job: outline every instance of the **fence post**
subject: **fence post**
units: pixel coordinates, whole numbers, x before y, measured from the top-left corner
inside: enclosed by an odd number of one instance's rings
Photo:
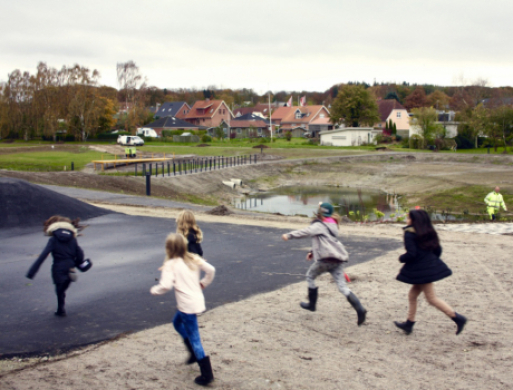
[[[173,159],[173,175],[176,176],[176,169],[175,162]]]
[[[167,164],[168,172],[168,178],[170,175],[170,163],[168,160]]]
[[[135,168],[134,173],[135,171],[135,177],[137,177],[137,163],[135,163]]]
[[[162,177],[166,176],[165,175],[165,165],[163,161],[162,163]]]
[[[146,175],[146,194],[147,196],[151,196],[151,172],[147,172]]]
[[[74,162],[71,162],[71,171],[74,171]]]

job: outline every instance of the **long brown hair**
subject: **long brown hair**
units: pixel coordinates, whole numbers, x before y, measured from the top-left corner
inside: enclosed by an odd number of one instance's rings
[[[203,238],[203,234],[201,230],[197,225],[195,217],[193,213],[189,210],[184,210],[179,213],[176,220],[177,226],[177,233],[181,234],[186,237],[191,230],[195,233],[197,242],[201,243]]]
[[[426,250],[432,250],[437,249],[440,245],[438,235],[431,222],[429,215],[426,211],[422,210],[410,210],[409,215],[411,220],[411,224],[415,230],[416,236],[416,241],[420,248]]]
[[[195,270],[200,262],[198,257],[188,252],[187,249],[188,242],[186,238],[181,234],[170,233],[167,237],[165,242],[166,258],[164,261],[164,264],[166,261],[178,258],[182,258],[184,262],[190,269]]]

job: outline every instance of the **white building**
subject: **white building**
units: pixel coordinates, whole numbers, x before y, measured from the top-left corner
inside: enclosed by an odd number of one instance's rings
[[[375,144],[375,136],[383,132],[380,130],[375,130],[369,127],[348,127],[334,130],[323,131],[319,133],[320,137],[320,144],[327,146],[357,146],[365,144]]]

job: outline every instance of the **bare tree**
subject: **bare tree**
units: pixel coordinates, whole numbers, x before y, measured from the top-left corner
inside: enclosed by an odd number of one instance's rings
[[[125,123],[126,131],[134,131],[140,121],[141,113],[144,103],[144,93],[146,88],[145,81],[142,76],[138,66],[131,60],[124,63],[117,63],[117,79],[124,96],[127,119]]]

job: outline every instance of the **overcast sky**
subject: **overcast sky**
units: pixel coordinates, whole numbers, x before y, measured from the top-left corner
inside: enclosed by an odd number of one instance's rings
[[[288,90],[324,91],[335,84],[349,81],[430,83],[441,85],[451,85],[480,78],[488,80],[491,86],[513,85],[513,21],[513,2],[509,0],[422,0],[315,0],[192,0],[186,1],[162,0],[90,0],[82,2],[54,0],[0,0],[2,4],[0,20],[0,81],[5,81],[9,73],[16,69],[33,73],[40,60],[55,68],[77,64],[101,71],[101,84],[119,87],[116,81],[116,63],[134,60],[150,85],[165,88],[204,88],[211,85],[228,88],[252,88],[257,92]]]

